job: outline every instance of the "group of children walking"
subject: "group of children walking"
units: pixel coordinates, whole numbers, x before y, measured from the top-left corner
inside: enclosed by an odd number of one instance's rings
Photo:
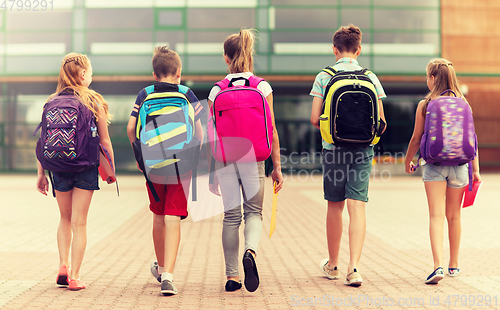
[[[272,178],[277,193],[283,186],[279,149],[279,139],[274,118],[272,89],[269,83],[253,75],[253,55],[254,35],[250,29],[241,29],[240,33],[229,36],[224,43],[224,59],[228,67],[228,75],[213,87],[208,98],[209,134],[210,192],[222,196],[224,208],[222,239],[227,279],[225,291],[235,291],[242,288],[239,258],[242,262],[245,288],[252,293],[260,284],[256,262],[258,245],[261,236],[264,187],[264,160],[270,156],[273,165]],[[373,146],[385,130],[386,124],[382,100],[387,96],[376,75],[360,66],[356,60],[361,52],[361,30],[353,24],[335,31],[332,49],[337,61],[334,66],[328,67],[317,75],[310,94],[313,98],[310,122],[321,131],[323,142],[323,176],[324,197],[327,202],[326,226],[328,257],[320,262],[320,269],[328,279],[340,279],[339,262],[340,242],[343,230],[342,212],[346,204],[349,215],[349,241],[350,257],[343,283],[350,286],[359,286],[363,282],[359,266],[366,231],[365,204],[368,200],[368,187],[373,157]],[[151,272],[161,285],[161,293],[165,295],[178,294],[172,278],[180,242],[180,221],[188,216],[187,203],[190,184],[196,169],[198,153],[205,138],[200,119],[205,111],[193,91],[181,84],[182,62],[177,53],[164,46],[155,48],[152,63],[155,83],[139,92],[127,126],[127,133],[136,157],[139,170],[144,173],[153,219],[153,240],[156,259],[151,265]],[[71,53],[63,58],[57,89],[44,107],[42,135],[37,146],[38,169],[37,190],[46,196],[49,188],[46,170],[50,178],[61,216],[57,236],[60,261],[56,284],[67,285],[70,290],[84,289],[85,285],[80,279],[80,269],[85,250],[87,215],[94,190],[98,190],[98,163],[82,156],[93,157],[96,149],[90,137],[97,137],[101,149],[106,149],[113,167],[114,155],[108,131],[109,118],[108,105],[101,95],[88,88],[92,80],[92,67],[86,55]],[[442,249],[444,216],[448,219],[450,242],[450,260],[447,273],[452,276],[459,275],[458,254],[460,239],[460,201],[468,181],[466,165],[435,165],[428,163],[424,165],[424,181],[429,204],[431,243],[435,269],[424,282],[430,284],[443,279]],[[427,82],[430,92],[418,105],[413,136],[409,144],[405,163],[406,171],[412,173],[415,167],[412,160],[419,148],[424,133],[426,110],[430,101],[451,92],[462,98],[452,63],[442,59],[431,60],[427,68]],[[244,218],[244,256],[239,257],[239,228]],[[255,121],[246,127],[242,124],[254,117],[262,117],[266,128],[260,132]],[[480,180],[478,159],[476,155],[472,163],[472,181]],[[78,162],[71,167],[51,164],[54,160]],[[91,111],[88,120],[80,110]],[[80,139],[79,129],[89,132]],[[81,107],[74,107],[75,98]]]

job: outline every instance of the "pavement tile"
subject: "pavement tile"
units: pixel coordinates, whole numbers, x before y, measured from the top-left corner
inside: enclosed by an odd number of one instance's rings
[[[428,211],[421,178],[395,176],[386,181],[372,181],[370,185],[370,202],[366,205],[367,232],[360,268],[365,283],[357,289],[343,285],[348,258],[348,216],[345,212],[339,265],[341,280],[327,280],[317,266],[327,255],[325,228],[326,203],[323,199],[321,177],[299,181],[288,180],[279,196],[277,229],[269,240],[271,181],[267,180],[262,236],[257,257],[261,285],[256,292],[249,293],[244,288],[236,292],[225,292],[224,264],[221,240],[222,214],[194,222],[191,217],[182,222],[182,238],[173,279],[180,293],[170,297],[160,295],[160,285],[149,273],[149,264],[155,259],[151,235],[152,217],[148,207],[143,178],[139,176],[119,176],[120,197],[116,196],[115,188],[104,183],[94,197],[89,214],[87,249],[80,277],[88,285],[85,290],[73,292],[55,285],[58,260],[56,238],[58,212],[55,199],[39,195],[34,188],[35,176],[19,175],[0,175],[0,186],[3,190],[3,201],[0,208],[0,309],[7,309],[242,309],[285,309],[300,305],[311,308],[331,309],[334,302],[349,309],[499,309],[500,275],[500,232],[497,191],[500,186],[500,174],[483,174],[484,183],[476,205],[462,211],[461,275],[456,278],[445,277],[437,286],[426,286],[423,279],[432,271],[432,259],[428,234]],[[200,185],[199,198],[208,197]],[[444,252],[445,263],[449,257],[445,241]],[[383,305],[383,301],[392,301],[392,306]],[[207,181],[200,177],[199,184]]]

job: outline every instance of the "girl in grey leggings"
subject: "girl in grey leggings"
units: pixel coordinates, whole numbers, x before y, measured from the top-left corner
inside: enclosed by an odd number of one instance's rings
[[[245,221],[244,235],[245,239],[245,250],[243,258],[243,264],[245,275],[244,283],[247,290],[251,292],[255,291],[259,285],[259,279],[255,260],[262,229],[262,213],[264,189],[264,161],[229,164],[225,165],[218,162],[214,180],[210,187],[210,191],[217,195],[222,194],[224,209],[223,231],[222,237],[226,267],[227,282],[225,287],[226,291],[235,291],[242,287],[239,277],[238,255],[239,243],[239,229],[242,219],[241,206],[243,197],[243,217]],[[254,38],[251,30],[241,29],[240,33],[231,35],[224,41],[224,59],[227,65],[229,74],[225,77],[231,81],[235,79],[234,85],[244,85],[245,81],[253,75],[253,58],[252,54]],[[273,132],[271,157],[273,161],[274,169],[271,176],[276,185],[276,192],[281,189],[283,182],[283,177],[281,172],[279,140],[274,118],[272,89],[268,82],[262,81],[257,87],[265,97],[269,106],[272,118]],[[208,105],[210,109],[216,96],[221,90],[219,86],[214,86],[209,95]]]

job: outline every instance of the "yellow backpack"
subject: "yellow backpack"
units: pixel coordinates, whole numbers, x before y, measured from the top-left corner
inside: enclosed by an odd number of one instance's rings
[[[322,70],[332,76],[326,88],[323,105],[323,111],[320,117],[320,127],[322,138],[328,143],[332,143],[338,146],[351,147],[364,147],[378,143],[380,134],[386,124],[380,119],[378,105],[377,93],[374,85],[368,75],[371,72],[366,69],[351,71],[339,71],[331,67],[327,67]]]

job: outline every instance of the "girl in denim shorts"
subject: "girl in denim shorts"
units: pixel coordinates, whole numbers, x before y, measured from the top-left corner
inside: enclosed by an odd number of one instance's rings
[[[54,191],[61,215],[57,233],[57,240],[59,252],[59,270],[56,283],[63,286],[69,286],[70,291],[84,289],[85,285],[80,279],[80,270],[86,246],[87,238],[86,233],[87,215],[94,190],[98,190],[98,167],[93,167],[88,170],[79,173],[63,172],[51,172]],[[86,55],[71,53],[64,57],[60,71],[57,90],[49,99],[61,94],[74,94],[80,101],[84,105],[92,111],[96,119],[97,129],[101,144],[109,151],[110,159],[114,167],[114,156],[108,130],[108,124],[110,117],[107,104],[101,95],[88,88],[92,80],[92,67],[90,61]],[[37,190],[47,196],[48,186],[48,180],[42,165],[38,162]],[[69,264],[71,251],[71,269]]]
[[[448,223],[448,228],[450,251],[450,259],[448,265],[448,275],[453,277],[458,275],[460,271],[458,260],[461,232],[461,204],[465,186],[469,183],[467,165],[447,166],[440,166],[427,163],[423,166],[423,179],[428,200],[430,221],[430,238],[435,270],[425,279],[425,284],[435,284],[444,278],[443,265],[443,229],[445,216]],[[433,59],[427,66],[427,85],[430,91],[426,98],[419,103],[417,108],[413,135],[409,143],[405,161],[405,169],[407,173],[412,173],[416,168],[412,160],[419,148],[424,129],[426,111],[428,103],[442,94],[447,95],[447,90],[451,90],[460,97],[464,97],[460,89],[452,63],[444,59]],[[473,181],[480,181],[478,156],[472,162],[472,169]]]

